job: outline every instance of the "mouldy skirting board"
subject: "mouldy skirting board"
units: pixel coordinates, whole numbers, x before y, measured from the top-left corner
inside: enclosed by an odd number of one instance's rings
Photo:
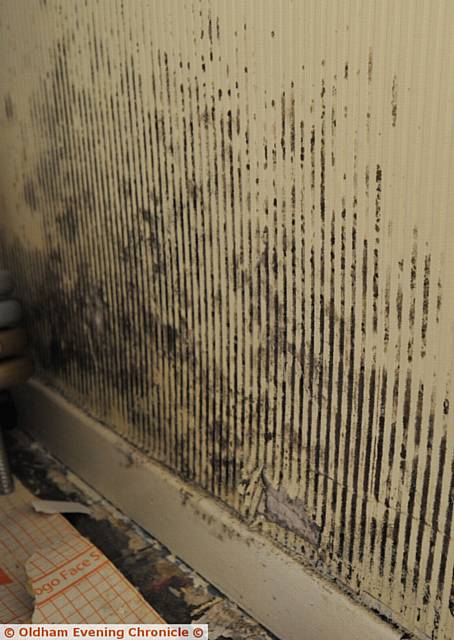
[[[354,602],[328,582],[316,576],[277,548],[260,534],[253,532],[210,497],[175,476],[133,449],[120,438],[39,382],[33,381],[17,388],[15,395],[19,408],[21,428],[48,447],[50,451],[89,484],[149,532],[283,640],[397,640],[401,634],[362,606]]]

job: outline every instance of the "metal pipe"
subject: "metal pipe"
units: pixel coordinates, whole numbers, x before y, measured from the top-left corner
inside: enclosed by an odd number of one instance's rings
[[[8,494],[12,492],[14,487],[13,477],[12,476],[5,447],[2,429],[0,427],[0,495]]]
[[[17,326],[22,316],[22,311],[20,303],[11,297],[14,285],[11,275],[7,270],[0,270],[0,495],[8,494],[13,490],[14,484],[7,456],[3,435],[3,428],[10,426],[9,414],[12,404],[11,396],[5,389],[27,380],[33,372],[33,364],[30,358],[23,355],[26,343],[25,331]]]

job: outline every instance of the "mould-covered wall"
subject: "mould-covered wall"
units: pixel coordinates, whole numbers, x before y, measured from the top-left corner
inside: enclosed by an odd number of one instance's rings
[[[192,0],[116,1],[0,0],[0,176],[2,263],[15,273],[27,311],[40,377],[142,450],[217,497],[249,523],[368,603],[421,635],[446,640],[453,637],[453,427],[451,418],[453,355],[453,196],[454,4],[448,0],[364,0],[236,1]]]

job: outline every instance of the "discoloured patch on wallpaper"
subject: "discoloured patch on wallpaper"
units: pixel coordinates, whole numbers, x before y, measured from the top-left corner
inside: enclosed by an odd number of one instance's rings
[[[453,555],[452,534],[454,458],[450,408],[453,353],[452,216],[454,5],[447,1],[235,1],[76,2],[4,0],[0,3],[1,56],[0,177],[2,262],[15,273],[24,299],[41,377],[150,456],[219,498],[250,524],[342,585],[354,597],[378,609],[420,636],[447,640],[454,635]]]

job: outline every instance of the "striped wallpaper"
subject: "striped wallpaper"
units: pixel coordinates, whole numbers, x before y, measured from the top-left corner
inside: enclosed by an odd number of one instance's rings
[[[40,377],[134,445],[225,503],[242,519],[362,601],[420,637],[447,640],[454,637],[453,563],[454,437],[451,414],[453,363],[453,197],[454,3],[447,0],[152,0],[59,0],[0,0],[0,188],[1,266],[13,270],[25,305]]]

